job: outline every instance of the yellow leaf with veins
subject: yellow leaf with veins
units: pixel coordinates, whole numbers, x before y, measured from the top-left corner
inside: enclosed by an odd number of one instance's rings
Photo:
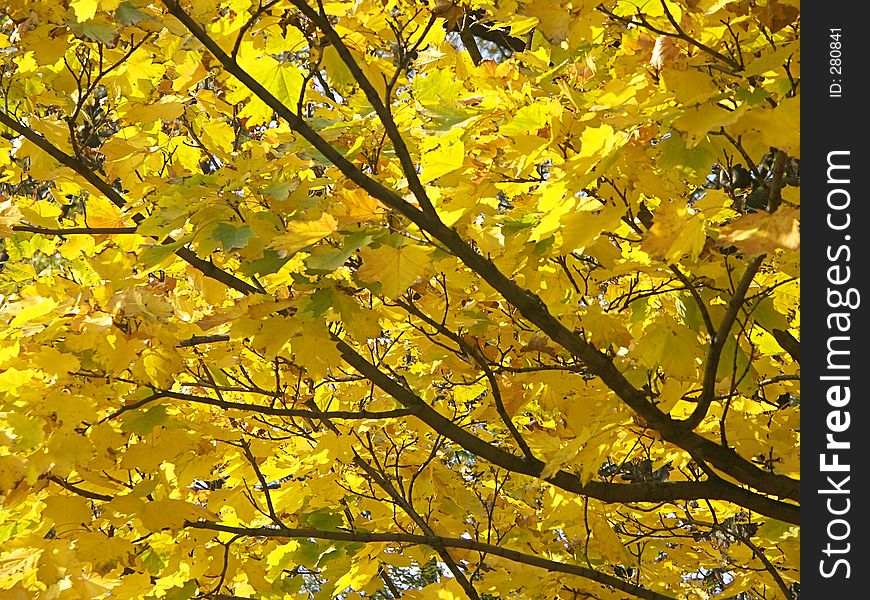
[[[377,249],[365,248],[360,253],[363,260],[363,266],[356,272],[361,280],[367,283],[374,284],[379,283],[381,292],[389,298],[396,298],[402,294],[423,275],[427,272],[431,263],[431,254],[433,249],[417,245],[394,248],[385,245]]]
[[[721,229],[717,244],[721,246],[734,245],[747,255],[755,255],[773,252],[778,249],[791,251],[798,250],[800,246],[800,233],[799,210],[782,206],[776,213],[759,212],[741,216],[730,224]]]
[[[330,214],[323,214],[317,221],[301,221],[291,222],[287,227],[287,233],[276,236],[268,247],[278,250],[284,256],[290,255],[311,245],[334,233],[338,227],[338,221]]]

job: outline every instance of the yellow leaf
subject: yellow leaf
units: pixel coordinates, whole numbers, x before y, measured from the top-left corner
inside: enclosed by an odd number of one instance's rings
[[[316,447],[312,452],[311,457],[313,462],[323,464],[332,464],[337,460],[350,459],[353,455],[353,449],[352,438],[348,435],[342,435],[329,431],[320,436]]]
[[[800,248],[800,233],[799,210],[783,207],[774,213],[758,212],[742,216],[721,229],[717,244],[721,246],[733,245],[749,256],[773,252],[778,249],[793,251]]]
[[[70,5],[75,14],[77,22],[81,23],[91,19],[94,17],[99,6],[99,0],[71,0]]]
[[[538,28],[547,40],[552,43],[557,44],[566,40],[569,28],[568,27],[571,20],[571,4],[563,5],[561,3],[547,2],[530,2],[525,4],[523,12],[530,17],[537,18],[539,22]]]
[[[95,195],[88,198],[87,207],[87,211],[88,225],[92,227],[124,227],[126,224],[120,209],[104,197]]]
[[[602,207],[596,202],[583,204],[578,209],[563,216],[560,221],[561,248],[567,252],[575,250],[582,252],[585,248],[597,239],[602,232],[614,230],[620,223],[624,210],[616,206],[609,204]],[[591,210],[597,205],[601,209],[594,212]]]
[[[687,256],[691,259],[696,259],[703,248],[706,239],[703,219],[697,214],[690,215],[686,207],[669,202],[663,202],[655,212],[653,224],[641,245],[642,249],[652,256],[667,262],[677,262]]]
[[[354,561],[350,568],[340,577],[335,581],[334,590],[337,595],[348,588],[360,589],[368,583],[371,579],[377,575],[380,568],[380,565],[378,561],[365,557],[361,560]]]
[[[238,60],[239,65],[278,100],[288,106],[296,106],[304,81],[302,73],[299,67],[291,63],[280,62],[260,50],[254,48],[254,43],[247,42],[241,44]],[[264,122],[267,117],[272,114],[272,110],[261,100],[253,96],[243,112],[249,113],[260,122]]]
[[[711,131],[736,123],[745,110],[745,105],[731,112],[716,106],[703,105],[703,106],[690,108],[672,124],[675,128],[686,133],[689,147],[694,147]]]
[[[54,458],[55,465],[54,470],[56,474],[63,474],[66,470],[79,465],[87,465],[94,454],[93,444],[85,436],[69,434],[65,435],[54,434],[49,441],[48,448]]]
[[[560,220],[565,215],[571,211],[575,203],[574,199],[568,196],[567,186],[565,180],[560,180],[548,185],[544,186],[538,205],[539,210],[544,213],[540,221],[532,231],[529,237],[529,241],[539,241],[547,237],[559,228]]]
[[[171,385],[174,377],[175,370],[178,366],[178,356],[170,352],[163,348],[148,349],[142,356],[140,361],[134,367],[134,371],[137,375],[159,387],[163,387]]]
[[[10,551],[3,554],[0,558],[0,589],[8,590],[13,584],[22,579],[36,570],[41,556],[43,552],[42,548],[23,547],[25,548],[15,548]]]
[[[64,525],[86,523],[91,521],[93,514],[90,502],[85,498],[78,496],[53,496],[45,499],[45,507],[42,512],[43,517],[54,522],[57,525]]]
[[[328,369],[337,369],[342,363],[341,356],[332,339],[328,330],[323,321],[304,321],[301,332],[297,334],[291,339],[291,347],[296,362],[307,370],[312,377],[320,377],[326,374]]]
[[[606,517],[599,511],[588,511],[589,526],[592,531],[595,544],[603,557],[612,562],[623,562],[630,560],[630,556],[626,550],[624,545],[618,534],[616,534]]]
[[[3,312],[9,314],[15,314],[15,316],[9,324],[9,328],[15,328],[26,323],[37,322],[47,315],[59,305],[53,298],[37,296],[28,298],[19,302],[10,304]]]
[[[141,511],[138,515],[147,529],[153,531],[159,531],[165,528],[176,529],[181,527],[185,521],[195,521],[201,518],[213,518],[214,516],[211,512],[199,506],[177,499],[168,499],[145,502]]]
[[[409,600],[464,600],[468,597],[463,590],[459,583],[453,578],[442,578],[441,582],[432,584],[428,586],[422,591],[417,591],[409,590],[403,593],[403,598]]]
[[[299,221],[291,222],[287,227],[288,232],[275,237],[269,247],[278,250],[282,257],[292,254],[309,246],[334,233],[338,227],[338,221],[331,215],[325,212],[317,221]]]
[[[348,223],[358,223],[378,220],[383,217],[385,210],[376,199],[360,188],[353,189],[344,189],[338,195],[342,202],[341,205],[345,213],[338,216],[338,221],[340,225],[344,225]]]
[[[438,145],[435,149],[425,153],[421,159],[422,173],[420,178],[422,183],[428,183],[436,179],[461,167],[465,158],[465,147],[462,141],[458,139],[452,142]]]
[[[291,337],[298,333],[300,329],[298,323],[289,319],[279,316],[271,316],[266,319],[262,327],[252,341],[252,346],[258,349],[263,348],[263,353],[265,357],[271,359],[280,354],[285,344],[289,341]]]
[[[695,333],[688,327],[681,324],[666,313],[643,331],[643,336],[637,341],[637,347],[633,353],[641,362],[654,369],[660,367],[665,371],[667,377],[683,381],[693,381],[697,378],[700,361],[695,359],[703,355],[703,349]]]
[[[162,97],[156,102],[149,104],[144,104],[138,103],[127,105],[122,112],[128,122],[145,123],[149,123],[160,120],[167,121],[173,121],[181,116],[184,111],[184,102],[181,97],[172,95],[167,95]]]
[[[344,94],[351,88],[356,85],[356,81],[351,73],[333,46],[329,45],[323,50],[322,59],[322,64],[329,80],[336,90]],[[417,83],[417,77],[413,82]]]
[[[573,438],[568,444],[562,447],[549,457],[540,475],[541,479],[547,479],[559,471],[564,466],[569,463],[575,458],[582,448],[586,440],[579,438]]]
[[[390,298],[395,298],[401,295],[429,269],[433,249],[415,245],[395,248],[386,245],[374,250],[367,247],[360,252],[364,263],[356,273],[362,281],[372,284],[380,283],[381,293]]]
[[[581,147],[578,156],[580,157],[605,156],[614,146],[618,138],[615,134],[615,130],[609,125],[605,124],[598,127],[586,127],[581,134]]]
[[[11,200],[7,199],[0,202],[0,238],[9,237],[12,233],[12,227],[20,222],[22,218],[22,214],[18,208],[13,204]]]
[[[661,35],[656,38],[650,60],[650,65],[659,70],[663,69],[667,64],[672,62],[681,54],[674,41],[670,36]]]
[[[717,93],[719,89],[709,75],[695,70],[680,71],[672,69],[667,69],[661,74],[666,88],[680,104],[694,104],[706,100]]]
[[[734,126],[735,132],[757,138],[766,146],[776,147],[795,157],[800,157],[800,98],[796,97],[781,100],[775,109],[762,106],[751,108]]]
[[[501,126],[498,131],[503,135],[510,136],[521,134],[534,133],[548,125],[552,119],[558,118],[562,112],[562,105],[555,101],[550,99],[543,99],[531,104],[520,108],[509,122]]]

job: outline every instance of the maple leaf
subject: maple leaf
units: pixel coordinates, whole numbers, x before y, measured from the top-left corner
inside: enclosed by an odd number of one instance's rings
[[[724,247],[732,245],[748,255],[756,255],[774,252],[778,249],[793,251],[798,250],[800,246],[800,233],[799,210],[785,207],[772,214],[764,212],[757,212],[740,216],[728,225],[720,229],[717,244]]]
[[[0,202],[0,237],[8,237],[12,232],[12,227],[20,222],[23,216],[19,208],[9,199],[5,199]]]
[[[691,259],[697,257],[703,248],[706,237],[702,220],[697,214],[690,214],[688,208],[669,202],[664,202],[656,212],[654,222],[641,246],[647,252],[668,262],[677,262],[687,256]]]
[[[384,295],[390,298],[395,298],[401,295],[422,276],[428,271],[431,263],[431,256],[433,249],[417,245],[410,245],[397,248],[389,246],[382,246],[376,249],[366,248],[360,252],[363,263],[362,267],[357,271],[357,275],[361,280],[370,284],[379,284],[379,288]]]
[[[337,230],[338,222],[331,214],[325,213],[317,221],[294,221],[287,225],[287,233],[276,236],[270,243],[270,247],[278,250],[281,256],[285,256],[306,248],[332,234]]]

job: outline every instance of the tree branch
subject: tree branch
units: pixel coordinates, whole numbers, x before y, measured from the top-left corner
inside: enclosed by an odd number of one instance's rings
[[[46,479],[53,482],[67,490],[85,498],[102,501],[109,501],[113,499],[113,496],[90,491],[86,490],[68,482],[61,478],[54,475],[46,475]]]
[[[694,46],[713,57],[729,66],[732,73],[737,73],[743,69],[739,62],[721,53],[698,41],[686,34],[675,19],[663,0],[662,5],[670,23],[676,29],[676,33],[667,31],[652,25],[642,13],[637,14],[638,21],[627,17],[619,16],[606,8],[601,4],[597,6],[597,10],[614,20],[627,25],[639,26],[659,35],[681,39]]]
[[[79,234],[100,235],[110,235],[133,234],[137,231],[137,227],[80,227],[58,228],[49,228],[27,225],[14,225],[12,228],[13,231],[56,236],[62,236]]]
[[[118,208],[124,209],[127,203],[119,191],[105,181],[76,157],[68,155],[37,132],[14,119],[4,112],[0,110],[0,123],[22,136],[45,152],[54,159],[78,174],[101,193]],[[199,258],[193,251],[187,248],[180,248],[174,253],[207,277],[212,278],[244,294],[259,293],[258,289],[219,268],[212,263]],[[132,219],[137,225],[145,218],[140,215],[134,215]],[[176,241],[168,237],[163,243],[170,244]]]
[[[472,583],[449,553],[444,545],[440,543],[440,539],[429,525],[414,508],[409,500],[405,499],[395,488],[390,481],[359,456],[355,456],[354,463],[358,466],[373,480],[396,502],[424,533],[427,539],[438,540],[430,546],[436,551],[467,595],[473,600],[480,600],[480,597]]]
[[[424,313],[411,303],[401,302],[397,303],[408,312],[416,316],[458,345],[461,350],[474,360],[484,373],[489,383],[498,414],[522,453],[526,458],[534,459],[534,455],[528,444],[513,422],[505,407],[497,381],[491,368],[478,348],[474,348],[459,335],[453,332]]]
[[[167,390],[158,390],[153,394],[129,405],[124,406],[113,413],[103,418],[100,422],[112,420],[129,411],[141,408],[153,402],[163,399],[174,399],[199,404],[213,406],[227,410],[238,410],[261,415],[295,418],[317,419],[326,418],[357,420],[398,418],[413,415],[416,410],[409,408],[380,411],[357,410],[339,411],[317,411],[302,409],[281,408],[229,401]]]
[[[674,598],[630,583],[611,575],[586,567],[549,560],[491,544],[469,539],[396,533],[325,531],[314,529],[259,527],[248,528],[230,526],[207,521],[188,522],[184,526],[193,529],[206,530],[253,537],[296,539],[310,538],[325,540],[370,543],[392,543],[424,545],[434,548],[441,547],[464,549],[494,555],[519,563],[537,567],[550,571],[574,575],[614,588],[638,598],[646,600],[677,600]]]
[[[737,318],[739,311],[742,306],[750,285],[763,262],[765,255],[760,255],[750,260],[729,302],[725,313],[718,329],[712,338],[705,365],[704,376],[701,395],[691,415],[679,423],[689,431],[698,426],[706,415],[715,395],[715,384],[722,351],[731,334],[731,330]]]
[[[311,144],[347,177],[376,199],[405,216],[421,229],[443,244],[457,258],[496,290],[525,317],[555,342],[584,362],[592,373],[597,376],[666,440],[684,449],[737,480],[761,491],[794,500],[799,498],[799,482],[787,477],[767,472],[732,451],[681,427],[649,400],[644,392],[633,387],[608,356],[600,352],[581,336],[571,331],[552,315],[538,296],[520,286],[499,270],[491,260],[478,253],[453,229],[448,227],[435,215],[426,213],[404,200],[396,193],[366,175],[231,59],[205,31],[173,0],[162,0],[167,8],[218,60],[227,72],[237,78]]]
[[[782,150],[776,150],[772,167],[772,178],[769,190],[769,194],[767,206],[767,211],[771,213],[775,212],[779,207],[782,201],[781,191],[785,167],[786,155]]]
[[[382,101],[376,89],[364,74],[341,37],[333,27],[326,16],[319,13],[310,6],[303,0],[289,0],[295,6],[323,32],[327,39],[335,48],[341,59],[363,91],[368,101],[380,119],[399,159],[404,173],[407,179],[409,188],[425,213],[435,215],[435,210],[417,173],[416,166],[402,136],[397,127],[387,104],[388,100]]]
[[[799,522],[799,506],[774,500],[752,492],[713,476],[702,482],[686,481],[619,484],[597,481],[590,481],[584,485],[577,475],[561,470],[545,480],[566,491],[588,496],[607,502],[652,502],[712,498],[730,501],[751,510],[786,522],[795,523]],[[343,340],[337,340],[336,344],[344,360],[379,388],[404,406],[414,411],[412,415],[425,423],[437,433],[459,445],[480,458],[509,471],[539,478],[546,463],[539,460],[519,457],[490,444],[460,427],[439,413],[410,390],[384,373],[360,355]]]
[[[693,283],[679,268],[676,264],[672,264],[669,268],[683,284],[689,292],[697,306],[701,315],[711,340],[715,338],[716,334],[716,330],[713,324],[707,307]]]

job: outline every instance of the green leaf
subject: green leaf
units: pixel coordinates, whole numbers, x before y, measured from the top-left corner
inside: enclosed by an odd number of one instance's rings
[[[299,316],[302,318],[317,318],[324,314],[332,305],[332,290],[325,288],[317,290],[300,309]]]
[[[289,261],[291,257],[282,258],[277,251],[267,249],[263,253],[263,257],[239,268],[239,270],[244,274],[248,276],[257,275],[265,275],[274,273],[278,271]]]
[[[166,260],[189,241],[187,237],[172,243],[166,244],[158,244],[148,245],[140,257],[144,267],[148,270],[153,269],[161,263]]]
[[[324,531],[331,531],[337,529],[343,522],[343,517],[340,513],[335,513],[327,509],[321,509],[308,513],[300,518],[300,522],[310,527]]]
[[[115,39],[118,34],[118,28],[107,23],[103,23],[96,21],[90,20],[83,23],[68,23],[69,28],[77,34],[95,42],[99,42],[105,44],[109,44]]]
[[[225,251],[237,248],[244,248],[251,238],[255,237],[254,233],[247,225],[240,227],[236,227],[228,223],[219,223],[216,228],[211,234],[211,238],[221,243]]]
[[[311,270],[330,272],[342,266],[350,257],[355,252],[361,248],[368,245],[372,240],[372,236],[362,232],[358,232],[344,237],[345,242],[343,247],[337,250],[326,246],[321,246],[313,249],[311,255],[305,259],[305,263]]]
[[[678,298],[676,305],[678,313],[686,325],[695,332],[699,332],[702,324],[701,314],[696,302],[690,294],[683,294]]]
[[[323,554],[334,549],[332,544],[321,544],[307,540],[299,540],[301,546],[293,554],[295,562],[301,565],[312,567],[316,565]]]
[[[166,562],[155,550],[148,548],[141,556],[143,564],[150,573],[155,574],[160,573],[166,565]]]
[[[194,594],[197,588],[197,584],[195,580],[188,580],[183,586],[170,588],[164,596],[165,600],[189,600]]]
[[[134,411],[125,415],[122,425],[122,429],[127,432],[134,433],[141,436],[147,435],[156,427],[166,422],[168,418],[165,407],[160,405],[151,408],[146,411]]]
[[[140,11],[127,1],[121,3],[115,11],[115,17],[117,21],[124,25],[133,25],[149,17]]]
[[[664,169],[673,169],[688,177],[702,177],[707,174],[714,159],[713,155],[703,146],[689,148],[681,134],[673,132],[670,136],[660,142],[656,147],[660,152],[660,166]]]

